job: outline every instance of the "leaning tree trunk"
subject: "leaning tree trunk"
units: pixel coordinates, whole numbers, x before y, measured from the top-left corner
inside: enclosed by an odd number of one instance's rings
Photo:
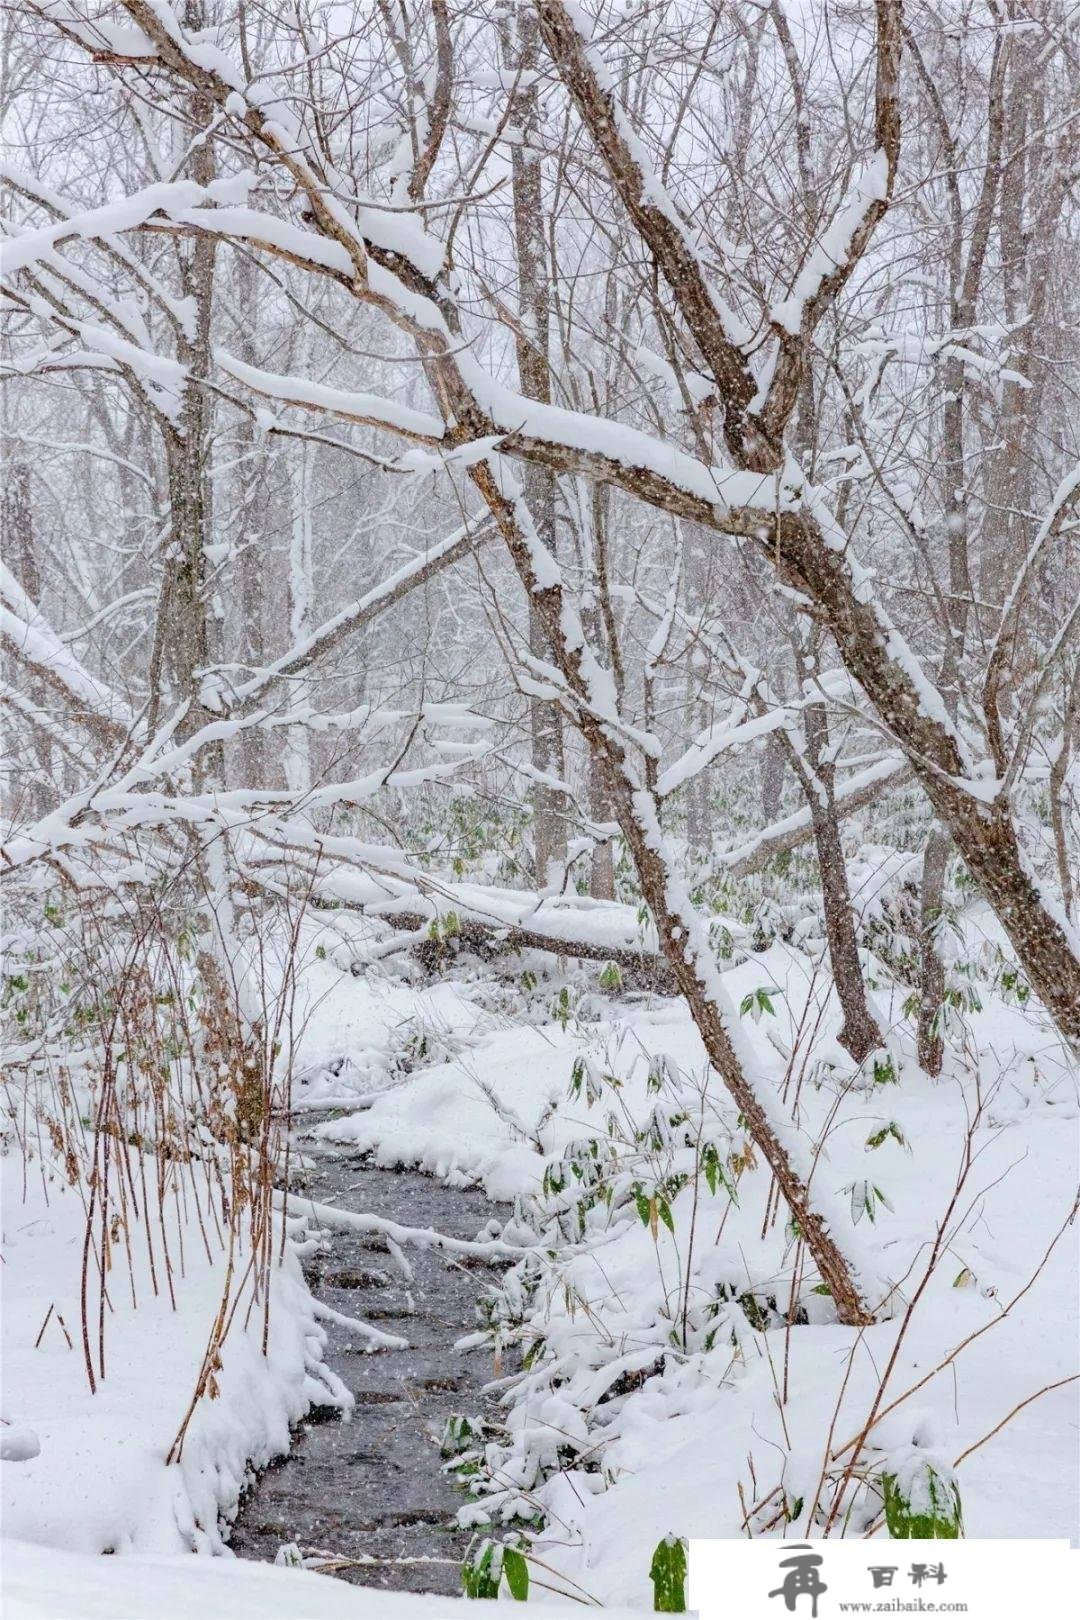
[[[740,1040],[730,1009],[721,1011],[724,994],[706,934],[683,884],[668,859],[660,825],[658,804],[624,747],[619,728],[599,718],[605,705],[593,685],[600,672],[575,608],[566,597],[560,581],[549,583],[553,571],[545,561],[543,585],[535,572],[541,560],[529,538],[530,518],[520,512],[517,494],[484,462],[469,473],[494,515],[526,591],[544,625],[556,665],[578,700],[574,722],[605,779],[612,809],[633,860],[643,898],[652,913],[661,947],[693,1018],[708,1057],[734,1100],[751,1139],[769,1166],[843,1323],[864,1324],[874,1321],[874,1305],[866,1299],[827,1222],[811,1201],[809,1187],[814,1161],[808,1154],[804,1170],[796,1167],[787,1137],[787,1126],[757,1094],[747,1074],[752,1052],[739,1050]]]

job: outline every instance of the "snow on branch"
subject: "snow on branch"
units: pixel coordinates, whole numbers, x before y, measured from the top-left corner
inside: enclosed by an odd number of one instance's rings
[[[428,444],[439,444],[444,438],[444,426],[439,418],[369,393],[341,390],[311,381],[268,372],[246,364],[224,350],[217,350],[215,358],[223,370],[260,396],[317,411],[324,411],[364,425],[384,428],[402,437]]]
[[[386,577],[356,601],[343,608],[273,662],[228,693],[228,706],[233,709],[249,703],[275,681],[297,675],[339,644],[348,634],[368,623],[439,573],[465,558],[493,532],[491,524],[467,523]],[[209,670],[203,680],[203,701],[215,709],[222,700],[223,681],[221,672]]]
[[[664,797],[680,788],[729,749],[751,742],[789,725],[792,716],[810,705],[821,702],[824,695],[851,697],[854,685],[846,671],[836,670],[824,675],[810,694],[799,700],[774,706],[768,713],[755,716],[736,725],[724,724],[709,727],[696,739],[689,749],[660,776],[656,785],[658,794]]]
[[[817,323],[835,280],[851,270],[869,216],[878,216],[887,201],[892,175],[887,152],[880,150],[860,170],[852,184],[849,196],[819,239],[801,269],[788,297],[773,306],[770,312],[770,322],[794,337]]]
[[[771,859],[810,841],[813,833],[813,818],[809,805],[805,805],[790,815],[762,829],[742,844],[719,853],[718,859],[733,877],[745,877],[759,870]],[[833,804],[834,813],[841,819],[868,807],[889,792],[911,778],[911,768],[905,759],[890,754],[836,786]]]
[[[89,672],[64,643],[21,587],[10,569],[0,562],[0,633],[18,658],[64,696],[78,717],[89,727],[114,740],[121,740],[133,723],[134,717],[124,700],[111,688]]]
[[[50,225],[24,231],[3,241],[0,251],[0,266],[6,279],[40,259],[50,257],[59,246],[76,239],[104,239],[136,229],[161,212],[168,216],[175,211],[181,214],[205,200],[207,190],[193,181],[156,182],[136,192],[98,207],[73,214]]]
[[[761,444],[762,425],[750,411],[759,387],[739,343],[747,336],[711,288],[688,231],[617,100],[613,83],[592,41],[589,25],[578,8],[558,0],[537,0],[543,37],[565,86],[602,157],[623,204],[654,256],[716,382],[724,412],[724,430],[728,447],[737,460],[764,472],[777,465],[777,446]]]

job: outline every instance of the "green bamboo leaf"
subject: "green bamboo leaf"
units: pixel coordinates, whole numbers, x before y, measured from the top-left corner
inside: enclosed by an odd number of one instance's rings
[[[507,1546],[503,1553],[503,1572],[512,1597],[519,1602],[527,1602],[529,1586],[529,1575],[527,1563],[520,1551]]]
[[[686,1609],[686,1587],[687,1565],[685,1541],[669,1533],[655,1548],[649,1575],[654,1587],[654,1612],[673,1613],[684,1613]]]

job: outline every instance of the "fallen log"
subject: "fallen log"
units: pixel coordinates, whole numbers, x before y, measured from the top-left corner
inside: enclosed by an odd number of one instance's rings
[[[456,923],[452,933],[432,932],[412,948],[426,970],[435,971],[445,967],[447,960],[465,950],[491,959],[504,950],[513,951],[532,949],[567,957],[615,964],[619,968],[624,988],[672,996],[678,994],[675,978],[665,959],[657,953],[614,944],[550,935],[537,930],[500,922],[488,923],[464,917]],[[391,919],[405,930],[419,932],[430,928],[433,919],[428,915],[394,909]],[[378,915],[376,908],[367,907],[368,915]]]

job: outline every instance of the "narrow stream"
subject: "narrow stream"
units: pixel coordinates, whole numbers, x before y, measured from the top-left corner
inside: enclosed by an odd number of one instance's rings
[[[230,1541],[241,1557],[273,1561],[281,1545],[293,1542],[365,1563],[334,1569],[339,1578],[377,1587],[449,1594],[460,1591],[459,1563],[470,1538],[452,1520],[467,1498],[441,1470],[439,1440],[447,1417],[456,1412],[474,1414],[483,1410],[482,1385],[492,1377],[491,1358],[482,1352],[456,1353],[453,1342],[477,1327],[474,1305],[488,1275],[483,1265],[460,1262],[431,1250],[410,1247],[405,1254],[414,1277],[406,1284],[392,1256],[372,1238],[370,1248],[359,1235],[334,1233],[329,1251],[308,1264],[314,1293],[335,1310],[407,1339],[411,1348],[366,1354],[362,1336],[329,1322],[326,1359],[356,1398],[351,1419],[315,1412],[299,1429],[289,1454],[265,1470],[243,1500]],[[415,1172],[380,1170],[347,1149],[303,1141],[303,1152],[314,1163],[294,1185],[318,1201],[472,1239],[497,1210],[479,1189],[454,1189]]]

